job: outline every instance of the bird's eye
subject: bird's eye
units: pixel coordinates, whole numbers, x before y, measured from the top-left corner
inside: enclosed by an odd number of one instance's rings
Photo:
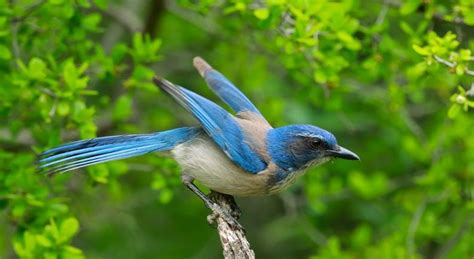
[[[319,148],[323,145],[323,141],[321,139],[317,138],[312,138],[314,139],[311,139],[309,143],[311,147],[317,149],[315,148]]]

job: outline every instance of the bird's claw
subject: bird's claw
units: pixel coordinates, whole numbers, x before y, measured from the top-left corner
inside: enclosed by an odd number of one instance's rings
[[[240,219],[242,211],[233,198],[233,197],[229,196],[232,198],[228,200],[228,201],[230,208],[230,213],[232,217],[238,220],[239,219]]]
[[[245,231],[244,227],[241,225],[233,215],[235,211],[233,209],[231,215],[228,213],[220,206],[216,203],[212,203],[207,205],[212,212],[207,218],[209,224],[213,224],[215,223],[217,218],[221,218],[222,219],[234,229],[239,229]],[[239,217],[240,215],[240,209],[239,211]]]
[[[230,208],[232,209],[231,211],[231,215],[233,218],[238,220],[239,218],[240,220],[241,214],[242,213],[239,207],[237,206],[235,207]]]

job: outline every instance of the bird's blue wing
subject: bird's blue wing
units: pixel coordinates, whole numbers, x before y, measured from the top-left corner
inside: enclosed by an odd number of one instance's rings
[[[234,85],[223,75],[219,72],[211,67],[206,61],[199,57],[194,57],[193,63],[196,68],[203,78],[204,78],[208,85],[219,98],[231,107],[234,111],[238,113],[247,111],[252,112],[259,115],[263,118],[260,112],[250,100]]]
[[[239,125],[233,117],[229,113],[213,102],[193,92],[181,87],[175,85],[164,79],[154,78],[154,81],[158,86],[169,94],[197,118],[205,131],[233,162],[249,173],[257,173],[265,169],[267,165],[255,151],[245,142],[243,133]]]

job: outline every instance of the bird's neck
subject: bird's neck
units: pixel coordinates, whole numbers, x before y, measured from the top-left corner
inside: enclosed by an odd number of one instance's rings
[[[292,140],[289,134],[285,130],[284,128],[275,128],[268,131],[267,138],[267,149],[270,156],[272,160],[277,166],[286,171],[293,171],[298,169],[304,166],[305,162],[300,160],[295,155],[291,150],[290,145],[292,144]]]

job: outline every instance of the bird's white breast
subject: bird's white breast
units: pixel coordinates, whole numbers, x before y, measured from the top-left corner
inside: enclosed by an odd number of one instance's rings
[[[243,196],[251,196],[268,194],[268,188],[269,178],[273,176],[265,171],[257,174],[253,174],[246,172],[231,161],[217,146],[207,135],[203,134],[191,140],[177,146],[172,150],[172,154],[181,167],[184,174],[188,175],[197,180],[205,186],[213,190],[230,195]]]

